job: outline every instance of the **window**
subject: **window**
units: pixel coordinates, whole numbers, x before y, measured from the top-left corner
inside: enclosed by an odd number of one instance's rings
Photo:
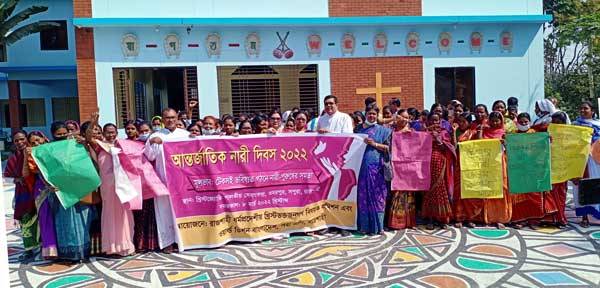
[[[436,102],[446,105],[452,100],[458,100],[463,104],[465,108],[469,108],[472,112],[476,104],[475,85],[475,67],[451,67],[449,68],[435,68],[435,86]]]
[[[7,53],[6,44],[0,44],[0,62],[7,62]]]
[[[20,111],[19,115],[22,128],[23,127],[41,127],[46,126],[45,113],[45,99],[21,99]],[[0,100],[0,104],[2,108],[0,112],[2,115],[1,120],[2,127],[10,127],[10,112],[8,100]]]
[[[277,107],[283,111],[290,110],[295,107],[302,109],[313,109],[318,110],[319,95],[317,65],[310,64],[308,65],[284,65],[262,66],[221,66],[217,67],[219,87],[219,105],[220,113],[238,115],[242,113],[268,112]]]
[[[61,25],[60,26],[47,29],[40,32],[40,40],[41,50],[68,50],[68,43],[67,22],[64,20],[57,21],[47,21],[50,22],[55,22]]]
[[[52,105],[53,121],[59,121],[72,120],[79,121],[78,97],[66,97],[64,98],[52,98]]]

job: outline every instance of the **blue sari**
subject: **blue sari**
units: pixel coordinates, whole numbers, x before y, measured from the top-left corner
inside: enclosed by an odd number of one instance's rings
[[[598,119],[585,119],[581,117],[579,117],[571,124],[575,125],[589,127],[593,129],[592,139],[592,143],[596,142],[600,137],[600,120]]]
[[[579,117],[572,123],[575,125],[589,127],[593,129],[592,140],[592,144],[600,138],[600,120],[596,119],[586,119]],[[576,208],[576,216],[580,216],[578,217],[589,215],[591,214],[595,219],[600,219],[600,205],[587,206],[581,207]],[[590,173],[590,161],[588,161],[588,166],[586,170],[586,174],[596,174],[594,173]],[[593,162],[593,160],[589,159],[590,160]]]
[[[384,227],[384,214],[386,201],[388,190],[384,175],[384,161],[387,161],[389,156],[371,146],[367,146],[363,159],[359,175],[358,184],[358,230],[363,233],[378,234],[382,232]],[[382,144],[389,144],[391,134],[391,130],[382,126],[376,124],[369,127],[360,126],[357,133],[366,134],[376,142]]]
[[[54,217],[54,221],[56,232],[56,237],[58,257],[64,260],[79,261],[87,259],[90,255],[90,227],[95,214],[94,206],[78,203],[71,207],[65,209],[60,202],[55,193],[49,193],[48,198]]]

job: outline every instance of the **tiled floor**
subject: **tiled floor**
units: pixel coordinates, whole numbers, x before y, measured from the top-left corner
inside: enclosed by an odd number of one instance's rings
[[[294,237],[274,242],[228,245],[218,249],[188,251],[178,254],[148,253],[120,259],[93,258],[89,263],[69,266],[60,264],[42,263],[23,265],[16,260],[22,251],[19,232],[11,220],[7,219],[11,284],[15,287],[389,287],[549,287],[557,286],[600,287],[600,227],[598,223],[585,230],[576,225],[577,218],[570,218],[573,222],[564,230],[547,227],[536,230],[456,229],[440,230],[429,232],[422,229],[401,231],[373,237],[360,236],[342,237],[335,235]]]

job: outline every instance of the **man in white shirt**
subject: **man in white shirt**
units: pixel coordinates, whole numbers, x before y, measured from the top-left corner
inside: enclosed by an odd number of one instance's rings
[[[163,154],[163,142],[166,140],[181,138],[182,139],[189,137],[189,131],[175,127],[179,116],[174,109],[168,108],[162,111],[162,120],[165,127],[152,134],[147,141],[144,150],[144,155],[151,161],[155,161],[155,170],[162,181],[166,184],[166,179],[165,164]],[[174,227],[175,223],[172,210],[169,195],[156,197],[154,202],[159,242],[159,247],[164,248],[176,242],[176,236]],[[171,249],[166,249],[165,252],[170,252]]]
[[[320,116],[318,121],[317,128],[318,133],[353,133],[353,120],[348,114],[338,111],[337,105],[338,101],[337,97],[333,95],[329,95],[324,98],[325,113]],[[332,228],[319,231],[316,234],[323,234],[328,232],[337,231],[343,236],[348,236],[352,234],[350,232],[342,229]]]
[[[351,117],[347,113],[339,112],[337,106],[338,100],[336,96],[330,95],[325,97],[324,102],[325,110],[324,108],[325,113],[319,118],[317,126],[317,131],[320,133],[353,133],[353,122]]]

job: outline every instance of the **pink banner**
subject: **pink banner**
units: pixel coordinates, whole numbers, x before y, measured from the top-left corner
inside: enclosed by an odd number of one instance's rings
[[[430,189],[430,166],[432,150],[432,138],[430,134],[426,132],[405,132],[403,133],[394,133],[392,141],[392,163],[394,175],[392,182],[392,190],[405,191],[425,191]]]
[[[221,245],[233,239],[255,241],[273,233],[286,233],[296,231],[309,231],[330,226],[353,229],[356,225],[356,183],[365,146],[362,136],[353,135],[334,135],[328,136],[313,134],[286,134],[275,136],[260,135],[247,137],[214,137],[195,140],[164,143],[164,152],[167,180],[181,245],[186,249],[193,247],[212,247]],[[264,220],[280,214],[290,218],[278,224],[277,228],[266,229]],[[202,236],[197,238],[197,235],[218,234],[217,239]],[[243,217],[251,223],[237,222],[238,217]],[[348,213],[336,213],[336,209],[343,210]],[[214,221],[212,226],[205,221]],[[217,225],[222,228],[212,230]]]

